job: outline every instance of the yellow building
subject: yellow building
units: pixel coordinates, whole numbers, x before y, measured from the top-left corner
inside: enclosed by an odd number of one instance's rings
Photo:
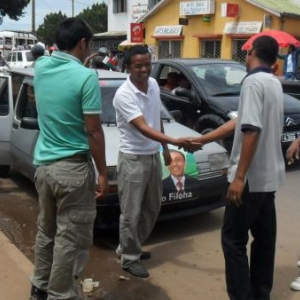
[[[162,0],[150,11],[142,17],[139,21],[144,23],[145,31],[145,41],[155,58],[159,58],[181,57],[186,58],[205,57],[229,59],[244,61],[245,53],[241,48],[248,38],[261,31],[273,29],[287,31],[296,37],[300,34],[299,30],[300,20],[300,5],[296,5],[292,0],[232,0],[228,1],[220,0],[199,0],[195,1],[179,0]]]

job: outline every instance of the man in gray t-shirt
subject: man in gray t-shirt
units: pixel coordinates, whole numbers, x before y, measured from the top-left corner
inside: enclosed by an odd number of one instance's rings
[[[234,133],[234,141],[230,159],[228,174],[229,187],[226,196],[227,200],[222,231],[222,245],[225,261],[227,290],[230,300],[270,299],[270,293],[272,288],[273,280],[276,234],[275,192],[285,179],[285,166],[281,148],[281,134],[283,127],[283,94],[281,85],[277,78],[271,74],[271,66],[275,63],[278,51],[278,44],[272,37],[263,36],[258,38],[253,42],[252,49],[247,53],[246,62],[248,74],[242,84],[238,113],[237,119],[231,120],[209,134],[196,138],[196,142],[206,143],[223,138]],[[250,229],[253,239],[251,246],[251,259],[249,268],[247,253],[248,233]]]

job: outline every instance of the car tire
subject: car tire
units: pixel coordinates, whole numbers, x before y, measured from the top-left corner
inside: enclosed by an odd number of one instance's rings
[[[217,128],[210,127],[208,128],[203,129],[200,133],[203,135],[204,135],[211,132],[215,130]],[[224,140],[220,139],[222,140],[217,140],[216,142],[220,145],[225,148],[225,144]]]
[[[10,166],[8,165],[0,165],[0,177],[5,178],[7,177],[10,169]]]

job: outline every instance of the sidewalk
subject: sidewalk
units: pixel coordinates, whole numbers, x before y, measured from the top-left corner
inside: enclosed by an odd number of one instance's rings
[[[16,248],[4,234],[0,230],[0,300],[28,300],[31,286],[29,277],[32,273],[33,267],[32,263],[22,254],[20,250]]]

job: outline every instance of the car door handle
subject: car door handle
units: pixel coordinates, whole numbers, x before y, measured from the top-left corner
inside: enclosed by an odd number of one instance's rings
[[[14,122],[12,126],[14,129],[18,129],[19,125],[15,123]]]

